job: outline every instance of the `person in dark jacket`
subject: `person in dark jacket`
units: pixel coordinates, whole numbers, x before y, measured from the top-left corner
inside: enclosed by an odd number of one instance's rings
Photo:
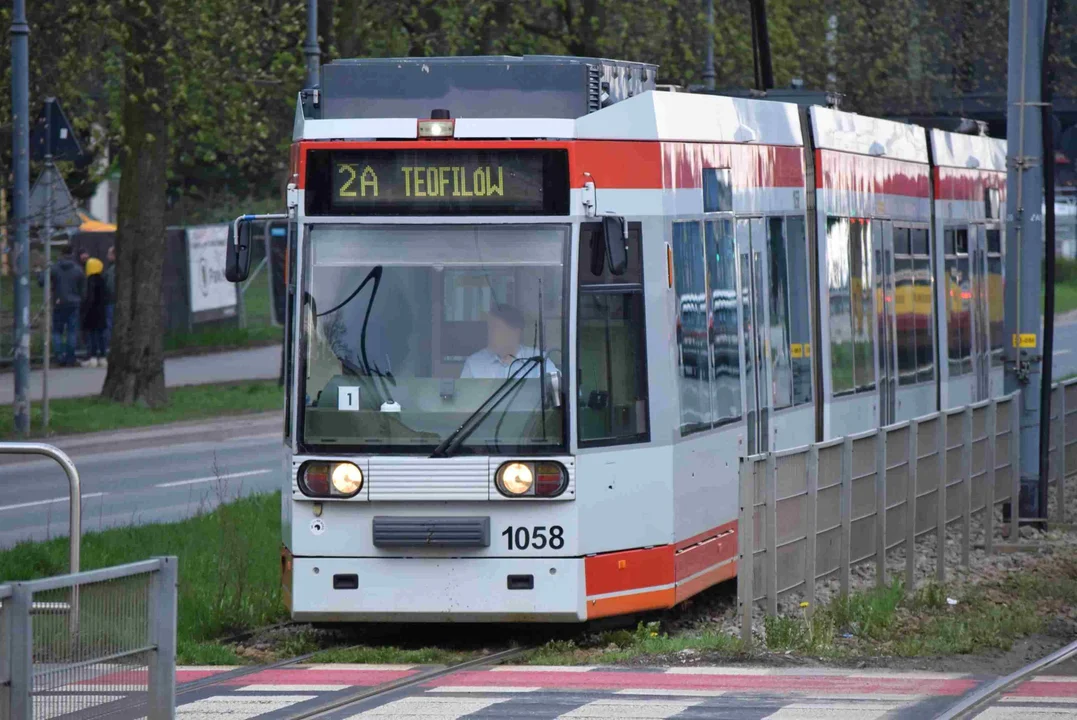
[[[86,262],[86,283],[85,296],[82,306],[82,326],[87,335],[88,353],[89,357],[82,367],[107,367],[105,336],[107,325],[107,317],[108,293],[105,278],[103,274],[103,263],[99,259],[91,257]]]
[[[62,366],[76,366],[75,353],[79,335],[80,308],[84,291],[85,279],[83,272],[73,257],[73,249],[69,247],[63,256],[49,268],[53,305],[52,314],[52,342],[57,363]],[[39,285],[44,285],[44,275],[39,276]]]

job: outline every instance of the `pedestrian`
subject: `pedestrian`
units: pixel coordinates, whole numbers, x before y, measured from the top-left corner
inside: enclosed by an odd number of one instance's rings
[[[107,293],[106,316],[105,349],[107,355],[111,342],[115,300],[115,250],[114,246],[109,246],[106,257],[108,264],[104,272]]]
[[[87,336],[88,358],[82,367],[107,367],[105,339],[107,324],[106,308],[108,303],[106,280],[103,274],[104,265],[101,260],[91,257],[86,262],[85,298],[82,304],[82,324]]]
[[[48,269],[50,279],[53,304],[52,311],[52,341],[56,361],[59,366],[73,367],[77,364],[75,354],[79,333],[80,310],[85,284],[85,275],[75,260],[73,247],[68,246],[59,260]],[[44,273],[39,277],[38,284],[44,286]]]

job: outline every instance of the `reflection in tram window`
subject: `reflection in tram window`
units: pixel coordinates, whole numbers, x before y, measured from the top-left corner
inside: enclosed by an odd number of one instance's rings
[[[1001,367],[1003,363],[1004,333],[1003,323],[1004,319],[1004,302],[1003,259],[1001,249],[1001,231],[997,228],[987,228],[986,233],[987,257],[987,274],[988,307],[992,366]]]
[[[852,337],[854,352],[854,378],[857,391],[873,389],[875,382],[875,369],[874,338],[872,321],[875,316],[873,307],[871,254],[870,250],[871,234],[870,221],[863,219],[853,219],[850,224],[849,239],[850,299],[851,303]]]
[[[732,185],[730,169],[717,169],[705,168],[702,173],[704,212],[732,212]]]
[[[783,217],[768,218],[768,235],[770,267],[769,297],[768,301],[770,326],[767,330],[767,344],[770,350],[771,383],[773,396],[773,410],[782,409],[792,404],[792,387],[788,310],[788,280]]]
[[[945,260],[945,292],[948,334],[948,364],[950,377],[955,377],[971,372],[971,288],[969,269],[967,229],[963,228],[945,229],[944,236],[944,246],[947,252]]]
[[[706,290],[706,269],[699,222],[680,222],[673,224],[673,247],[677,311],[678,379],[680,403],[680,426],[682,434],[709,427],[712,420],[709,387],[710,371]]]
[[[715,423],[738,419],[741,414],[741,400],[739,332],[736,286],[736,251],[732,219],[723,219],[706,222],[706,252],[712,316],[711,351],[714,373],[711,385],[712,406]]]
[[[933,273],[930,252],[929,232],[926,228],[912,230],[911,235],[914,258],[915,286],[914,292],[915,302],[918,372],[918,382],[933,382],[935,378],[934,366],[935,362],[934,338],[935,334]]]
[[[895,256],[895,309],[897,337],[899,384],[906,385],[934,381],[934,352],[932,312],[933,304],[930,255],[927,229],[895,227],[893,244]]]
[[[603,445],[646,441],[648,437],[648,399],[646,373],[644,331],[644,303],[641,266],[642,252],[640,223],[629,223],[629,268],[636,270],[614,277],[606,266],[598,276],[589,271],[591,239],[601,233],[601,223],[588,223],[581,226],[578,319],[578,433],[580,446]]]
[[[811,346],[812,340],[808,250],[805,232],[805,219],[801,216],[786,218],[786,230],[790,308],[790,329],[793,399],[795,405],[813,402]]]
[[[827,218],[827,279],[829,302],[830,349],[832,382],[832,391],[835,396],[852,392],[855,388],[850,297],[849,238],[849,223],[848,219]]]

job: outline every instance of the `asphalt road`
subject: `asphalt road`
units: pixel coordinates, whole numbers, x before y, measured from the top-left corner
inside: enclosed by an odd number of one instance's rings
[[[178,444],[166,439],[143,449],[80,453],[73,455],[82,483],[82,521],[83,533],[120,525],[175,521],[212,508],[224,500],[278,489],[281,466],[281,438],[279,430],[241,438]],[[49,459],[22,463],[0,465],[0,548],[7,548],[27,539],[38,540],[68,535],[68,482],[61,468]]]
[[[1077,322],[1067,322],[1055,325],[1052,373],[1055,380],[1077,373]]]

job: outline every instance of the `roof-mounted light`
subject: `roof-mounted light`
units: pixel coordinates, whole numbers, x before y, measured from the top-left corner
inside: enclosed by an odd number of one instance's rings
[[[454,133],[454,120],[420,120],[418,123],[418,136],[421,138],[451,138]]]
[[[453,137],[454,131],[454,121],[450,118],[450,114],[448,110],[440,109],[436,109],[431,112],[431,120],[418,120],[418,137],[436,139]]]

